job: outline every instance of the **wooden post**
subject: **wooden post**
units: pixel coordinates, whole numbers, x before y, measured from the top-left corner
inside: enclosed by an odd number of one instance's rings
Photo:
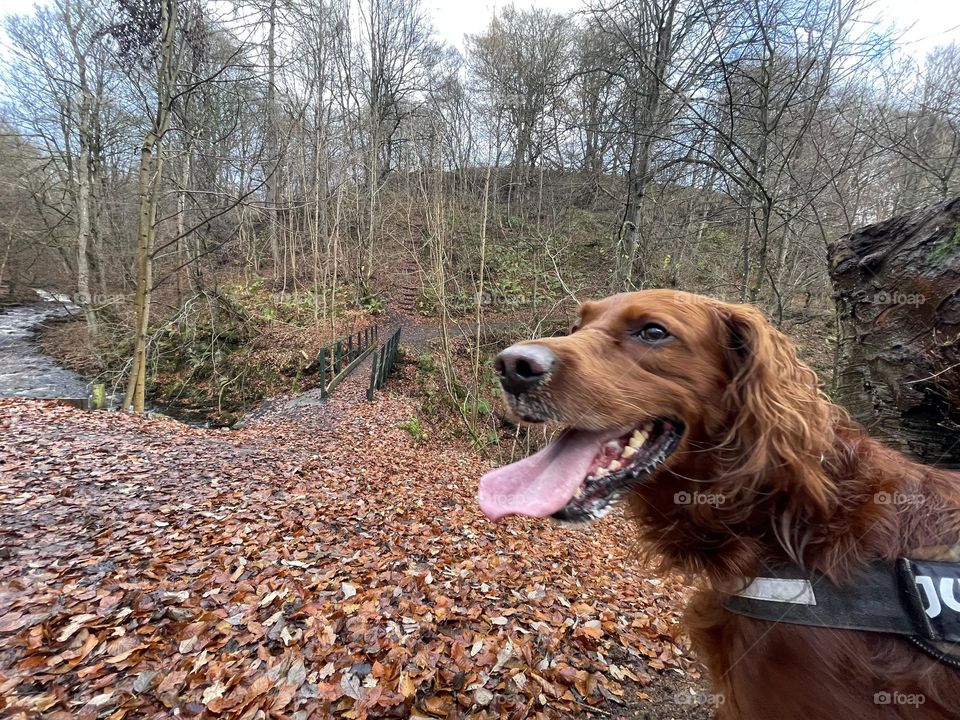
[[[321,387],[321,398],[326,397],[327,377],[326,379],[327,367],[327,347],[322,347],[319,352],[319,357],[318,361],[320,369]]]
[[[101,383],[97,383],[92,386],[90,405],[92,410],[103,410],[106,406],[106,398],[105,385]]]
[[[389,361],[389,343],[386,343],[383,348],[383,357],[380,364],[378,382],[378,387],[382,388],[386,375],[386,371]]]
[[[380,354],[380,350],[375,350],[372,355],[371,368],[371,375],[369,385],[367,391],[367,398],[370,402],[373,400],[375,385],[376,387],[376,381],[378,362]]]

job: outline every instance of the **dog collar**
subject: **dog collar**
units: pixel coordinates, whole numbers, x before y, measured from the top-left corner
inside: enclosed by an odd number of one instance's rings
[[[765,567],[761,575],[745,581],[740,588],[723,590],[723,606],[730,612],[761,620],[836,629],[886,633],[904,636],[938,659],[960,669],[960,655],[944,644],[960,643],[960,563],[916,560],[901,558],[893,562],[877,562],[868,566],[841,585],[837,585],[823,575],[788,565]]]

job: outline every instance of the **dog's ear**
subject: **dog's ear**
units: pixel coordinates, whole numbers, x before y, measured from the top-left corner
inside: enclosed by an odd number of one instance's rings
[[[728,466],[728,474],[749,486],[744,490],[765,493],[779,489],[786,491],[792,511],[804,510],[819,517],[829,513],[836,488],[824,470],[822,461],[832,450],[834,438],[834,407],[820,391],[816,374],[799,360],[792,342],[769,322],[757,308],[745,305],[727,305],[720,308],[725,333],[724,342],[730,381],[722,400],[727,422],[727,434],[721,450]]]

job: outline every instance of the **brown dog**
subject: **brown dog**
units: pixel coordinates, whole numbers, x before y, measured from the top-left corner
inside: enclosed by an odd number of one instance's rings
[[[884,633],[814,627],[753,619],[723,608],[723,589],[742,588],[769,563],[791,564],[821,574],[839,587],[872,561],[932,557],[960,543],[960,474],[919,465],[872,439],[818,389],[815,373],[798,361],[793,345],[753,307],[727,304],[682,292],[655,290],[620,295],[581,305],[579,321],[571,335],[519,343],[502,352],[496,364],[510,409],[526,423],[558,422],[567,428],[551,445],[534,455],[483,477],[478,498],[483,511],[494,520],[513,513],[581,522],[602,516],[621,498],[638,521],[644,546],[661,561],[661,569],[693,573],[705,582],[687,612],[687,628],[722,700],[717,718],[823,720],[878,718],[960,718],[960,671],[918,650],[906,638]],[[877,499],[910,498],[908,503]]]

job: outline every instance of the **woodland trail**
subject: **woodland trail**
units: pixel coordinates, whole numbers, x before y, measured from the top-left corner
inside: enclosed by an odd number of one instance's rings
[[[532,519],[490,524],[473,501],[477,479],[488,464],[467,446],[420,444],[398,426],[417,412],[416,402],[387,388],[372,404],[364,396],[368,374],[361,367],[324,402],[308,395],[267,405],[239,430],[203,430],[160,418],[84,412],[35,400],[0,400],[0,711],[18,719],[207,717],[348,718],[707,718],[698,666],[689,661],[677,614],[686,590],[678,581],[650,577],[629,554],[615,516],[579,532]],[[412,383],[413,364],[405,364],[392,384]]]
[[[440,336],[441,332],[440,324],[433,320],[425,318],[418,312],[417,297],[422,288],[427,286],[421,268],[415,257],[415,251],[405,247],[400,247],[399,252],[400,259],[393,296],[386,319],[386,327],[391,330],[399,325],[402,329],[401,338],[403,344],[418,353],[426,351],[434,340]],[[450,319],[447,323],[447,334],[450,339],[474,336],[477,330],[477,322],[474,316]],[[508,331],[517,327],[516,320],[501,319],[493,320],[485,320],[480,324],[481,332],[496,332]]]
[[[324,420],[306,405],[295,418],[263,418],[244,431],[212,431],[114,413],[87,413],[34,401],[0,402],[0,691],[7,713],[22,717],[162,717],[176,707],[183,716],[257,717],[258,710],[276,717],[577,717],[586,705],[619,717],[636,717],[655,692],[683,702],[680,672],[696,672],[684,658],[675,610],[684,588],[644,577],[607,522],[584,534],[529,520],[493,525],[478,512],[472,497],[484,463],[471,452],[420,446],[395,425],[410,416],[408,401],[387,396],[372,404],[339,397],[330,400]]]

